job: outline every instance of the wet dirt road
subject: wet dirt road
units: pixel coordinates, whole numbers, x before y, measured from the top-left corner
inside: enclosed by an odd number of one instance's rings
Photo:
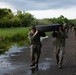
[[[21,49],[19,50],[21,51],[14,52],[8,53],[10,52],[5,53],[5,55],[1,55],[0,58],[0,75],[76,75],[76,37],[74,36],[74,32],[69,32],[69,36],[67,40],[66,41],[66,46],[64,58],[63,67],[62,69],[58,69],[58,66],[57,66],[54,54],[52,42],[52,40],[53,42],[52,37],[48,37],[50,38],[44,40],[43,43],[42,51],[39,64],[39,68],[38,69],[30,68],[30,52],[29,47]],[[18,48],[14,49],[12,50],[18,50],[16,49]]]

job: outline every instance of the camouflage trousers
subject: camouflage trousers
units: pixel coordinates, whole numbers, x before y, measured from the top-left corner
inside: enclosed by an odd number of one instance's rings
[[[37,46],[31,45],[30,53],[31,57],[31,60],[32,64],[33,64],[36,65],[34,64],[38,65],[41,52],[41,46]]]
[[[63,59],[65,51],[65,47],[60,47],[56,46],[58,47],[54,47],[54,52],[56,57],[57,63],[58,64],[62,65],[63,61]]]

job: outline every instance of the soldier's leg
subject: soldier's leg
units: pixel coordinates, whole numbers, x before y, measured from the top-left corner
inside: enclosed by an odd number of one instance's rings
[[[57,52],[56,56],[57,64],[59,63],[59,56]]]
[[[38,65],[40,57],[41,52],[41,48],[42,47],[38,48],[37,49],[36,56],[37,54],[36,59],[36,67],[38,67]]]
[[[31,48],[30,52],[31,51],[30,53],[31,55],[31,65],[29,66],[35,66],[35,49],[32,45]]]
[[[59,59],[59,67],[62,67],[63,61],[63,57],[64,51],[64,47],[62,47],[60,48]]]
[[[37,54],[36,65],[36,67],[38,67],[40,55],[41,54]]]
[[[55,48],[54,52],[56,57],[57,65],[59,62],[59,47],[55,47],[54,50]]]

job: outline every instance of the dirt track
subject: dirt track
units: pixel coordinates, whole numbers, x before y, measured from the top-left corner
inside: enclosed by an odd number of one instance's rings
[[[14,56],[11,55],[7,58],[6,58],[11,64],[13,69],[9,69],[5,71],[5,69],[3,74],[0,74],[1,75],[76,75],[76,37],[74,36],[74,32],[71,32],[70,30],[69,35],[69,36],[67,40],[66,41],[66,46],[64,58],[63,67],[62,69],[58,69],[58,66],[57,66],[54,54],[52,42],[52,37],[48,37],[50,38],[44,40],[43,43],[42,51],[40,59],[39,68],[38,70],[32,69],[31,70],[29,66],[30,64],[30,53],[29,48],[27,49],[22,49],[21,52],[14,53]],[[7,68],[9,68],[8,66]]]

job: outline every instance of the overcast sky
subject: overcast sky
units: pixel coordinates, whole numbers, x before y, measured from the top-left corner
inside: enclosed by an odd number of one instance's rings
[[[30,14],[35,15],[33,16],[40,19],[43,18],[48,18],[59,17],[61,15],[65,16],[67,18],[71,19],[76,18],[76,0],[0,0],[0,8],[9,8],[13,10],[13,11],[18,10],[26,11],[32,13]]]

